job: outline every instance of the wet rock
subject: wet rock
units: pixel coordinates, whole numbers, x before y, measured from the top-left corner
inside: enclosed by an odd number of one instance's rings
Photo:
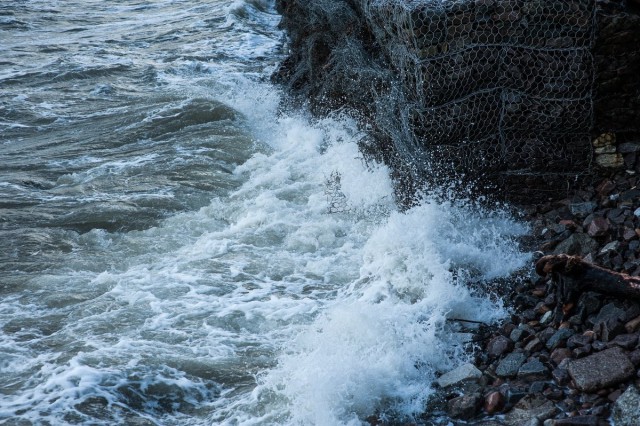
[[[549,327],[544,329],[536,335],[538,336],[538,337],[541,341],[546,343],[556,332],[555,328]]]
[[[640,367],[640,348],[637,348],[627,354],[630,360],[633,364],[634,366],[639,367]]]
[[[637,235],[635,229],[625,227],[623,230],[623,238],[626,242],[627,241],[631,240],[637,237]]]
[[[563,360],[568,358],[571,357],[571,350],[567,348],[557,348],[551,353],[550,358],[552,362],[556,365],[559,365]]]
[[[618,346],[622,348],[630,350],[635,348],[638,343],[638,334],[622,334],[617,336],[607,344],[608,347]]]
[[[609,226],[610,224],[608,219],[601,217],[596,217],[587,225],[587,234],[592,237],[598,237],[606,235],[609,230]]]
[[[599,253],[602,254],[606,254],[619,251],[621,246],[621,243],[617,241],[614,241],[609,243],[602,248]]]
[[[514,342],[510,339],[504,336],[500,335],[490,340],[487,346],[487,353],[490,357],[495,358],[499,357],[505,353],[513,349]]]
[[[619,347],[615,347],[580,359],[570,361],[567,368],[578,389],[587,392],[591,392],[614,385],[620,382],[630,378],[635,375],[635,368],[625,353]]]
[[[632,153],[640,151],[640,144],[639,144],[632,142],[628,142],[624,143],[620,143],[618,146],[618,152],[625,154]]]
[[[575,358],[581,358],[590,354],[593,348],[590,344],[588,345],[583,346],[573,349],[572,354]]]
[[[521,325],[511,331],[510,338],[513,342],[518,342],[527,337],[535,333],[535,331],[530,327],[525,325]]]
[[[630,385],[627,389],[616,401],[613,406],[612,413],[612,418],[614,421],[616,426],[637,426],[640,418],[640,393],[635,385]]]
[[[547,312],[541,317],[540,322],[542,324],[548,324],[553,320],[554,312],[550,310],[550,311]]]
[[[566,343],[566,340],[575,334],[573,330],[564,328],[566,329],[559,329],[548,339],[546,343],[546,347],[551,350],[555,349],[558,347],[564,347]]]
[[[528,390],[529,394],[542,394],[547,386],[547,382],[542,380],[538,380],[531,383]],[[530,377],[527,377],[528,380],[530,380]]]
[[[465,395],[451,399],[447,404],[447,410],[449,415],[453,418],[467,420],[475,417],[482,405],[482,399],[479,394],[473,394],[469,395]]]
[[[521,352],[516,352],[508,354],[504,359],[502,359],[499,363],[496,369],[496,374],[501,377],[514,377],[517,375],[518,371],[527,358],[527,355]]]
[[[554,420],[551,424],[554,426],[599,426],[599,418],[594,415],[587,415],[585,416],[576,416],[569,418]]]
[[[616,307],[613,303],[609,303],[602,308],[593,322],[595,330],[602,341],[607,341],[619,334],[625,331],[623,320],[625,317],[625,310]]]
[[[579,255],[584,256],[598,249],[598,243],[586,234],[582,233],[573,233],[570,237],[558,244],[553,251],[553,254],[560,254]]]
[[[511,426],[538,425],[543,421],[552,417],[558,412],[554,404],[550,401],[540,396],[527,396],[520,401],[510,412],[506,414],[504,419],[506,424]]]
[[[584,202],[582,203],[575,203],[569,204],[569,209],[571,213],[575,216],[580,216],[584,217],[588,215],[593,212],[597,208],[597,204],[593,202]]]
[[[616,188],[616,184],[613,181],[609,180],[605,180],[599,184],[596,189],[596,191],[600,197],[603,197],[608,195]]]
[[[634,201],[640,198],[640,190],[634,188],[620,194],[620,201]]]
[[[611,168],[613,169],[622,167],[624,164],[624,160],[621,154],[617,153],[608,153],[596,155],[596,163],[600,166],[604,168]]]
[[[578,305],[584,310],[586,315],[590,315],[598,311],[602,307],[601,297],[598,293],[592,292],[586,292],[581,295],[579,299]]]
[[[537,317],[537,316],[536,312],[532,309],[527,309],[521,313],[522,318],[526,321],[528,322],[530,321],[534,321]]]
[[[502,411],[505,405],[505,397],[500,391],[495,391],[488,394],[485,399],[484,406],[485,411],[490,415]]]
[[[589,334],[585,335],[586,334],[575,334],[568,338],[566,344],[568,349],[573,349],[579,347],[585,346],[589,344],[593,341],[593,335]]]
[[[444,374],[435,381],[440,387],[444,388],[456,385],[460,385],[466,382],[477,382],[482,376],[482,372],[472,364],[468,363],[460,366]]]
[[[632,333],[640,329],[640,316],[637,317],[629,321],[625,324],[625,328],[628,333]]]
[[[544,344],[538,338],[534,338],[528,342],[524,349],[526,352],[531,353],[536,352],[540,350],[544,347]]]
[[[548,372],[547,368],[539,359],[535,358],[523,364],[519,369],[517,374],[519,378],[525,378],[529,379],[536,378],[541,378],[545,377]]]
[[[608,396],[607,394],[607,399],[612,402],[614,402],[621,396],[622,392],[622,390],[620,389],[618,389],[613,392],[611,392]]]

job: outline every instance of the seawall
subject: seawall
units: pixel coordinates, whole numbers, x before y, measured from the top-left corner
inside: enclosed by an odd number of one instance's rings
[[[363,142],[361,149],[393,166],[401,200],[409,201],[415,190],[455,175],[464,187],[473,181],[516,202],[548,199],[566,195],[567,190],[617,169],[638,170],[637,153],[640,149],[640,45],[640,16],[636,2],[588,0],[488,0],[427,1],[415,0],[277,0],[278,9],[283,16],[281,25],[289,35],[290,54],[273,78],[310,103],[315,112],[322,114],[346,107],[361,117],[373,137]]]

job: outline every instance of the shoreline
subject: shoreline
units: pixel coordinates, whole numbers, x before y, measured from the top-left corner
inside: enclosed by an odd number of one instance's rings
[[[440,386],[429,413],[424,413],[418,425],[478,425],[489,426],[508,425],[580,426],[631,425],[640,417],[640,407],[637,402],[640,396],[640,302],[590,291],[580,294],[575,304],[562,306],[558,299],[557,284],[552,278],[537,276],[531,264],[531,276],[516,285],[511,294],[500,295],[513,302],[511,318],[477,333],[478,346],[474,353],[475,361],[443,375],[437,382]],[[589,263],[634,276],[640,276],[640,211],[635,210],[640,203],[640,178],[636,178],[634,169],[604,179],[595,186],[576,191],[572,197],[531,207],[525,219],[533,226],[529,243],[539,255],[566,254],[579,256]],[[562,310],[563,317],[554,320],[555,310]],[[385,425],[372,417],[371,425]]]

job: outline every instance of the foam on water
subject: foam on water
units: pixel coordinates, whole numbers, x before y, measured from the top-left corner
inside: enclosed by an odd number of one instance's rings
[[[277,367],[258,374],[259,384],[248,400],[221,404],[219,421],[250,423],[338,424],[356,422],[378,410],[396,415],[412,415],[422,411],[435,373],[451,367],[466,358],[460,339],[443,330],[447,315],[491,322],[505,313],[501,306],[474,294],[454,277],[472,276],[488,279],[507,275],[523,265],[528,257],[518,252],[513,237],[522,234],[526,228],[498,213],[490,214],[469,208],[425,200],[421,205],[401,214],[394,208],[387,170],[379,164],[367,167],[358,153],[356,142],[360,136],[353,123],[344,118],[322,120],[313,124],[298,117],[275,117],[274,112],[253,110],[250,122],[269,126],[262,129],[274,151],[269,155],[256,155],[236,171],[250,175],[247,182],[233,197],[249,197],[231,225],[233,232],[278,227],[282,247],[267,256],[277,262],[294,266],[297,276],[306,275],[307,286],[324,288],[323,292],[306,294],[301,301],[292,283],[285,284],[285,294],[259,301],[251,298],[248,304],[235,302],[223,311],[223,316],[239,310],[248,320],[285,320],[284,339],[276,342],[280,352]],[[349,207],[344,213],[329,216],[322,190],[332,172],[341,175],[340,185]],[[279,280],[285,283],[293,278],[280,275]],[[278,247],[276,240],[271,240],[270,249]],[[264,402],[275,398],[275,406]]]
[[[178,189],[160,190],[165,173],[192,169],[222,167],[223,191],[206,189],[207,201],[143,227],[83,230],[68,226],[29,229],[26,257],[43,260],[48,247],[56,247],[56,257],[42,270],[27,268],[5,278],[0,306],[0,421],[11,419],[54,424],[359,424],[375,411],[390,418],[409,418],[423,410],[436,374],[466,360],[466,336],[447,326],[449,316],[491,322],[506,313],[501,305],[468,285],[510,274],[525,264],[529,256],[518,251],[514,238],[527,230],[505,214],[428,199],[404,213],[397,209],[387,167],[363,160],[357,144],[365,136],[348,115],[313,120],[303,112],[281,113],[285,98],[269,84],[256,83],[255,73],[265,74],[254,62],[239,68],[237,58],[267,56],[278,42],[271,2],[216,2],[215,26],[201,17],[200,4],[170,19],[184,19],[193,34],[205,28],[221,32],[231,48],[218,47],[214,61],[196,59],[212,47],[200,39],[184,47],[184,56],[152,74],[168,97],[135,108],[125,104],[137,118],[122,124],[122,135],[133,135],[128,143],[75,155],[57,153],[47,158],[47,167],[64,172],[34,188],[19,181],[1,187],[49,203],[81,210],[72,200],[87,200],[86,214],[112,216],[116,210],[128,222],[141,213],[142,199],[171,198]],[[149,5],[120,6],[119,14],[150,7],[150,21],[111,22],[104,28],[116,32],[129,24],[137,38],[166,17]],[[112,96],[98,80],[87,85],[90,96]],[[61,118],[65,108],[41,102],[38,114],[57,109]],[[178,115],[192,132],[173,131]],[[84,119],[118,112],[82,111]],[[117,81],[106,79],[115,92],[122,90]],[[234,25],[245,30],[223,32]],[[218,142],[231,133],[228,144]],[[162,128],[162,137],[150,132]]]
[[[156,421],[238,424],[356,424],[377,410],[392,416],[419,414],[430,393],[435,374],[466,359],[461,338],[445,330],[447,315],[490,322],[505,313],[501,306],[473,293],[458,278],[462,269],[477,277],[491,278],[506,275],[523,265],[527,257],[517,251],[513,238],[525,229],[505,216],[428,200],[406,212],[397,211],[386,167],[364,163],[356,144],[361,135],[353,122],[344,116],[312,121],[303,116],[278,115],[279,94],[268,86],[239,81],[226,96],[231,106],[244,113],[259,143],[256,153],[232,173],[245,182],[234,192],[197,211],[179,214],[148,230],[114,234],[96,230],[83,234],[68,233],[73,249],[65,265],[29,283],[34,293],[2,304],[2,317],[33,315],[34,324],[2,339],[8,354],[0,368],[24,391],[6,396],[0,414],[4,419],[24,410],[22,418],[79,421],[104,417],[106,421],[124,421],[133,415]],[[327,182],[333,173],[340,175],[340,190],[348,207],[340,213],[328,214]],[[56,318],[55,330],[45,330],[47,317]],[[48,346],[49,352],[34,357],[35,346]],[[25,348],[19,337],[32,333],[32,342]],[[25,375],[31,376],[27,385],[20,382]],[[38,312],[45,303],[47,315]]]

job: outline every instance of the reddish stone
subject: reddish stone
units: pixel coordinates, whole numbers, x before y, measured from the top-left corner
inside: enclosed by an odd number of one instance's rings
[[[636,331],[640,328],[640,316],[637,317],[629,321],[625,324],[625,328],[628,333],[632,333]]]
[[[513,349],[513,341],[506,337],[501,335],[499,335],[490,340],[487,346],[487,352],[490,357],[495,358],[499,357],[506,352]]]
[[[482,404],[480,396],[481,395],[476,394],[464,395],[451,399],[447,404],[449,415],[453,418],[457,418],[467,420],[473,418]]]
[[[595,217],[589,224],[587,228],[587,232],[589,236],[596,237],[606,235],[609,229],[609,221],[605,218],[599,217]]]
[[[486,412],[490,415],[500,411],[504,408],[505,404],[505,397],[501,392],[495,391],[488,394],[485,399],[484,408]]]
[[[599,184],[596,188],[598,195],[602,197],[603,196],[609,195],[615,188],[616,187],[615,183],[610,180],[605,180]]]
[[[562,361],[563,360],[570,357],[571,355],[571,350],[567,348],[557,348],[551,353],[550,358],[555,364],[555,365],[559,365]]]
[[[580,228],[581,227],[572,220],[562,220],[558,223],[561,225],[565,226],[566,229],[573,231]]]

